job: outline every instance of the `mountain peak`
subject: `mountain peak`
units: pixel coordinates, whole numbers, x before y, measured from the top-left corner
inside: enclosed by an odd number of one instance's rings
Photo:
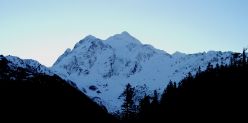
[[[97,39],[95,36],[91,35],[87,35],[83,40],[93,40]]]
[[[111,45],[112,44],[116,44],[117,42],[120,46],[121,43],[123,45],[132,43],[137,44],[142,44],[142,43],[127,32],[125,31],[121,32],[123,33],[117,34],[116,34],[112,36],[105,40],[106,42],[107,43]]]
[[[82,39],[77,43],[76,44],[73,49],[77,48],[78,47],[82,44],[84,43],[82,42],[89,42],[97,40],[99,38],[95,38],[97,37],[90,35],[88,35]]]
[[[124,39],[133,39],[138,40],[136,39],[126,31],[124,31],[119,34],[116,34],[110,37],[109,40],[111,38]]]
[[[120,34],[122,35],[131,36],[127,31],[124,31]]]

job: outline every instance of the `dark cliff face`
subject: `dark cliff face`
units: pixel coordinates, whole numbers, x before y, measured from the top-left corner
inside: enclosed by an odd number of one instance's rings
[[[57,76],[51,76],[34,73],[30,73],[30,71],[26,69],[20,68],[13,70],[8,66],[8,61],[1,55],[0,64],[0,115],[1,119],[13,120],[22,121],[31,120],[38,121],[42,120],[49,121],[52,119],[57,121],[68,120],[72,120],[96,122],[114,122],[113,118],[110,116],[104,108],[99,106],[95,103],[89,98],[81,92]]]

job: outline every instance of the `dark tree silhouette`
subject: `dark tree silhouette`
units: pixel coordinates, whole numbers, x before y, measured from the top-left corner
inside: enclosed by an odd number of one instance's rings
[[[129,121],[134,119],[136,111],[135,102],[134,104],[134,99],[133,99],[135,95],[135,88],[131,86],[132,85],[128,83],[126,86],[125,90],[124,91],[121,95],[121,97],[123,97],[124,98],[123,103],[121,107],[122,107],[122,118],[123,120],[128,122]]]
[[[145,95],[143,99],[140,100],[139,105],[139,109],[138,118],[143,120],[144,121],[148,120],[146,119],[150,117],[151,108],[150,97],[150,96]]]
[[[242,60],[243,65],[246,65],[246,53],[245,53],[247,49],[248,48],[243,48],[242,59]]]

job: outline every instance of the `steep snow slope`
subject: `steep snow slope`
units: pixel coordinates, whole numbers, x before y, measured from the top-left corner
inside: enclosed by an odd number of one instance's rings
[[[178,82],[190,72],[194,75],[200,66],[203,71],[210,61],[213,65],[220,64],[228,64],[230,60],[231,52],[222,52],[210,51],[206,53],[189,54],[189,55],[183,53],[177,52],[171,55],[161,50],[156,49],[150,45],[143,44],[138,40],[126,32],[119,34],[117,34],[105,40],[102,40],[90,35],[81,40],[75,45],[73,49],[67,49],[64,54],[60,56],[51,69],[58,75],[67,80],[74,82],[78,88],[97,102],[106,106],[110,112],[114,112],[120,109],[122,101],[119,97],[127,83],[130,83],[131,85],[141,89],[137,96],[143,96],[146,89],[148,94],[155,89],[161,93],[170,80]]]

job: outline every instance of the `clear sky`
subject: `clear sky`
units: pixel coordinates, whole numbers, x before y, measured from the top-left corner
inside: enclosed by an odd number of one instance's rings
[[[45,65],[50,66],[54,63],[58,56],[62,54],[65,49],[73,47],[76,42],[90,34],[100,38],[105,39],[114,34],[126,31],[146,44],[150,44],[157,48],[164,50],[170,53],[177,51],[188,53],[202,52],[210,50],[233,51],[241,51],[243,47],[248,47],[248,0],[0,0],[0,54],[9,55],[9,54],[18,56],[21,58],[29,58],[37,60]]]

